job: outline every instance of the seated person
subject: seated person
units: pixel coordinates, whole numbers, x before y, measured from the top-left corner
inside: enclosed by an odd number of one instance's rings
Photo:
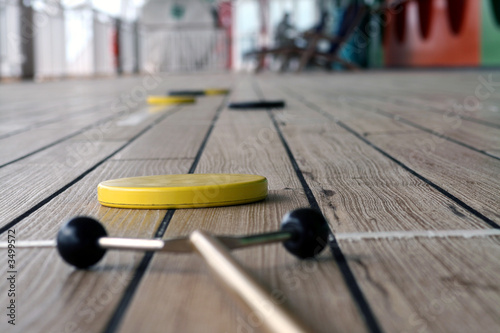
[[[289,21],[290,17],[289,13],[285,13],[282,20],[278,25],[276,29],[275,36],[275,43],[276,47],[280,47],[293,45],[294,40],[297,35],[296,29],[293,26]]]

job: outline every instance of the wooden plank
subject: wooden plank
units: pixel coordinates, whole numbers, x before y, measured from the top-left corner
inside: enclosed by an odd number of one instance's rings
[[[45,150],[16,163],[0,169],[0,177],[5,191],[0,198],[0,210],[2,215],[1,226],[6,224],[30,208],[36,205],[95,165],[127,143],[129,138],[113,141],[105,141],[105,135],[113,131],[113,127],[117,125],[115,122],[109,125],[92,128],[82,133],[82,137],[64,141]],[[144,129],[143,123],[136,125],[140,130]],[[148,125],[152,124],[157,118],[149,119]],[[128,132],[137,133],[130,128]],[[165,117],[169,114],[165,114],[161,117]],[[19,184],[29,184],[21,186]]]
[[[384,231],[395,230],[427,230],[485,228],[485,223],[421,180],[411,174],[330,119],[308,108],[286,95],[287,99],[286,120],[280,122],[280,127],[292,150],[302,171],[330,224],[334,232]],[[376,136],[396,137],[405,132],[407,126],[376,114],[369,114],[362,118],[358,116],[358,111],[335,108],[331,103],[325,109],[335,114],[340,114],[339,118],[351,126],[360,125],[354,128],[360,132],[366,131],[384,133]],[[282,93],[261,81],[266,98],[283,97]],[[314,99],[318,104],[323,102],[319,99]],[[348,117],[344,117],[344,112],[348,113]]]
[[[500,268],[497,253],[500,249],[498,238],[493,239],[460,239],[446,240],[434,239],[386,240],[355,242],[341,241],[341,246],[370,304],[375,305],[373,309],[384,330],[389,332],[450,331],[479,331],[496,332],[500,324],[497,306],[500,294],[495,278]],[[436,228],[454,229],[459,224],[462,228],[471,229],[488,227],[485,223],[464,210],[457,212],[452,201],[418,179],[413,177],[363,142],[334,123],[322,124],[320,119],[301,105],[296,107],[292,98],[287,98],[288,112],[294,114],[288,121],[279,123],[285,136],[324,212],[330,212],[330,221],[335,231],[361,230],[369,232],[385,227],[397,230],[414,228],[428,230]],[[385,133],[373,136],[387,138],[387,142],[404,145],[403,136],[422,137],[422,134],[394,134],[395,124],[387,118]],[[488,180],[495,183],[495,166],[479,160],[478,167],[484,169],[474,173],[476,181],[478,174],[483,176],[481,186]],[[373,209],[383,207],[390,215],[370,221],[369,216],[354,218],[349,222],[348,214],[362,214]],[[369,125],[374,129],[383,124],[366,125],[367,118],[359,119],[354,115],[342,120],[359,131]],[[275,82],[262,82],[267,98],[279,96],[272,88]],[[450,179],[458,180],[456,166],[458,162],[452,166],[442,164],[441,168],[455,174],[441,183],[449,183]],[[331,219],[332,209],[337,211],[346,205],[354,205],[342,215],[338,213],[336,219]],[[412,212],[403,206],[398,208],[401,203],[422,205]],[[322,107],[334,115],[338,115],[336,107],[325,103]],[[495,191],[479,200],[497,200],[499,191]],[[445,152],[441,151],[427,161],[437,161]],[[323,199],[332,196],[345,196],[345,200]],[[466,159],[461,162],[461,167],[470,167]],[[469,184],[469,194],[477,189]],[[320,98],[314,98],[315,103],[324,103]],[[447,216],[433,220],[439,213]],[[429,174],[438,174],[438,167]],[[367,186],[358,191],[359,184]],[[351,180],[343,187],[342,182]],[[458,169],[458,174],[467,174]],[[388,191],[385,197],[379,194]]]
[[[500,141],[498,129],[463,119],[458,119],[453,115],[438,114],[421,110],[416,110],[412,107],[383,102],[373,98],[369,99],[364,97],[348,98],[332,98],[314,91],[314,101],[322,105],[335,106],[335,112],[331,114],[335,119],[349,123],[349,119],[354,121],[349,124],[364,136],[383,134],[401,134],[418,133],[423,130],[441,137],[449,137],[451,141],[468,146],[493,156],[497,156],[496,151]],[[386,117],[393,118],[389,121],[375,115],[371,113],[378,113]],[[434,140],[441,140],[440,137]]]
[[[99,108],[93,108],[84,111],[80,114],[72,115],[70,110],[61,110],[58,116],[59,121],[49,121],[45,124],[40,126],[35,126],[29,131],[22,131],[14,132],[14,134],[0,139],[1,144],[0,149],[0,166],[49,146],[57,142],[77,135],[81,133],[86,129],[92,127],[98,127],[103,128],[107,126],[102,124],[123,114],[123,108],[117,109],[112,107],[112,103],[107,103]]]
[[[500,169],[500,161],[494,159],[422,131],[418,133],[404,133],[398,132],[401,124],[379,115],[381,121],[385,121],[385,127],[386,133],[372,136],[368,139],[378,147],[413,170],[482,214],[493,221],[498,221],[500,184],[496,176]],[[347,112],[345,109],[332,108],[327,99],[314,98],[317,93],[310,93],[317,108],[331,115],[331,120],[337,119]],[[372,126],[372,122],[368,125],[365,119],[353,117],[344,120],[342,122],[361,136],[367,125]]]
[[[4,320],[0,321],[0,331],[5,332],[29,332],[35,327],[38,332],[100,332],[112,313],[124,290],[130,281],[144,253],[109,251],[97,267],[88,271],[75,269],[62,261],[55,250],[18,250],[17,255],[18,275],[16,301],[19,305],[16,326],[12,327]],[[101,206],[97,201],[96,186],[102,180],[125,177],[173,172],[182,173],[188,171],[191,160],[171,160],[123,161],[108,161],[72,187],[14,227],[18,240],[33,239],[54,239],[59,228],[70,217],[81,215],[93,216],[104,223],[109,234],[118,237],[134,237],[151,238],[166,212],[162,210],[140,210],[114,209]],[[7,290],[7,280],[1,279],[0,290]],[[3,293],[0,298],[5,304],[7,295]],[[6,241],[6,232],[0,237]]]
[[[498,282],[500,271],[500,239],[496,237],[467,239],[453,238],[445,239],[425,238],[398,240],[374,240],[358,242],[341,241],[341,245],[360,284],[369,299],[375,304],[373,308],[384,330],[390,332],[498,332],[500,328],[500,319],[498,305],[500,301],[500,288]]]
[[[103,81],[97,80],[93,81],[83,80],[75,81],[32,83],[26,83],[22,85],[5,85],[1,87],[6,89],[0,94],[3,104],[0,113],[0,118],[4,121],[28,121],[32,123],[59,115],[67,109],[83,106],[91,106],[97,103],[111,102],[119,97],[117,93],[131,88],[141,82],[136,77],[132,80]]]
[[[125,142],[97,142],[84,146],[79,142],[65,142],[26,159],[21,163],[6,166],[0,170],[0,182],[3,188],[0,198],[0,225],[4,226],[42,201],[47,199],[54,193],[117,150]]]
[[[204,130],[210,125],[215,111],[223,100],[221,96],[208,97],[200,98],[198,103],[187,107],[183,107],[182,110],[169,119],[169,123],[175,124],[178,126],[169,126],[168,130],[161,126],[155,127],[145,135],[146,139],[149,144],[145,145],[143,140],[133,143],[114,157],[116,159],[123,159],[121,158],[134,159],[167,158],[194,158],[199,148],[197,145],[182,144],[176,145],[182,137],[189,141],[200,142],[206,134]]]
[[[3,134],[29,127],[33,128],[59,120],[70,117],[80,109],[82,113],[90,113],[91,110],[102,113],[111,113],[135,109],[144,102],[147,94],[161,88],[164,78],[154,75],[147,75],[143,77],[131,77],[116,79],[77,80],[73,81],[33,83],[27,83],[20,85],[6,85],[0,94],[0,99],[3,103],[0,112],[0,117],[4,130]]]
[[[112,126],[119,126],[113,122],[109,127],[92,128],[82,134],[82,138],[77,138],[65,141],[50,148],[16,163],[0,169],[0,178],[5,190],[0,198],[1,225],[5,225],[26,211],[51,195],[107,157],[115,153],[121,147],[127,144],[129,139],[126,135],[122,135],[123,140],[106,141],[105,135],[115,132]],[[158,118],[148,119],[149,122],[137,124],[138,128],[144,130],[145,126],[150,126],[156,121],[160,121],[176,110],[172,109]],[[136,130],[129,128],[128,132],[137,134]],[[19,184],[28,184],[22,186]]]
[[[462,229],[479,230],[490,228],[481,218],[370,146],[370,142],[407,164],[408,149],[423,151],[416,164],[407,165],[468,204],[485,203],[476,210],[498,222],[498,165],[454,144],[436,141],[431,155],[422,150],[437,137],[396,120],[369,111],[363,107],[344,104],[343,95],[369,100],[375,105],[387,105],[402,113],[408,110],[391,101],[393,93],[399,101],[445,109],[450,99],[463,99],[477,82],[477,72],[456,74],[403,73],[347,75],[265,76],[255,78],[268,99],[286,98],[288,107],[272,113],[315,197],[335,232],[407,231]],[[149,115],[144,109],[109,122],[109,127],[95,128],[0,170],[0,203],[1,225],[28,212],[15,227],[20,239],[53,238],[63,220],[78,214],[92,215],[103,221],[112,235],[130,237],[152,237],[166,211],[144,211],[104,208],[96,202],[95,186],[104,179],[150,174],[186,173],[209,126],[222,97],[206,97],[161,121],[164,111]],[[455,238],[381,239],[339,243],[355,279],[347,283],[358,283],[384,332],[461,331],[497,332],[500,325],[498,308],[500,289],[495,279],[499,272],[499,237],[465,239]],[[222,111],[197,166],[196,172],[234,172],[262,174],[269,178],[270,196],[265,201],[248,205],[219,208],[175,211],[164,238],[182,236],[199,227],[214,233],[243,234],[277,229],[283,213],[309,203],[266,111]],[[0,321],[1,332],[85,332],[104,331],[142,258],[142,253],[110,252],[98,266],[88,271],[76,271],[61,261],[54,250],[18,250],[19,272],[17,286],[18,321],[15,328]],[[257,315],[239,306],[210,275],[197,255],[155,255],[121,322],[120,332],[207,331],[250,332],[262,329]],[[286,304],[317,332],[360,332],[369,331],[346,284],[346,279],[328,251],[316,261],[298,261],[277,244],[234,252],[240,262],[276,295],[276,302]],[[26,85],[1,90],[2,107],[0,116],[22,126],[60,114],[62,110],[37,110],[31,101],[19,101],[25,92],[31,92],[33,99],[47,106],[75,105],[87,99],[97,102],[129,93],[142,82],[140,77],[117,80],[78,81],[75,85],[62,82],[46,85]],[[217,75],[163,77],[153,93],[163,94],[170,89],[235,88],[231,101],[258,99],[252,77]],[[480,147],[489,147],[498,152],[494,137],[488,142],[478,122],[466,121],[458,138]],[[29,210],[153,124],[157,124],[127,147],[34,211]],[[496,92],[477,113],[477,120],[496,122],[497,117],[487,114],[497,98]],[[71,126],[69,118],[45,125],[48,130]],[[75,118],[75,129],[92,116],[89,109]],[[426,111],[431,116],[413,121],[437,121],[442,114]],[[68,99],[52,104],[47,101],[63,94]],[[297,102],[287,89],[309,102]],[[0,280],[0,290],[7,290],[7,279]],[[0,304],[6,304],[6,293],[0,294]]]
[[[386,99],[388,102],[403,106],[410,106],[420,111],[426,111],[435,113],[439,115],[460,116],[462,119],[496,128],[500,128],[500,118],[497,112],[492,111],[496,110],[495,105],[488,105],[479,106],[470,110],[464,109],[463,102],[457,106],[458,101],[453,100],[443,103],[433,104],[424,99],[419,99],[401,98],[400,96]]]
[[[443,296],[442,291],[450,289],[438,282],[447,267],[449,274],[455,274],[460,278],[459,272],[472,270],[493,277],[498,269],[498,259],[484,258],[478,266],[473,267],[456,259],[452,268],[444,263],[440,270],[433,265],[428,268],[434,261],[443,261],[452,256],[456,258],[469,258],[475,254],[473,245],[457,244],[453,249],[440,247],[440,240],[433,240],[432,251],[423,260],[421,252],[402,241],[393,241],[403,244],[394,250],[381,239],[381,245],[376,250],[362,242],[348,244],[342,241],[341,245],[348,259],[352,258],[350,264],[370,304],[378,304],[373,308],[384,330],[397,332],[402,331],[462,331],[470,331],[481,317],[481,312],[487,311],[489,315],[479,330],[490,331],[498,331],[498,312],[494,311],[498,298],[498,294],[493,298],[484,294],[478,297],[465,286],[461,286],[458,290],[464,298],[457,301],[457,288],[445,300],[432,298]],[[325,188],[331,180],[344,177],[349,178],[345,174],[354,173],[353,180],[379,183],[380,171],[375,166],[382,155],[372,156],[373,150],[359,154],[371,163],[365,168],[360,162],[348,164],[335,173],[328,174],[328,169],[336,165],[345,165],[357,150],[347,143],[341,129],[332,126],[325,128],[315,124],[304,125],[303,121],[292,117],[293,121],[289,121],[282,125],[282,129],[295,154],[302,157],[297,159],[302,169],[309,168],[305,174],[313,191],[320,192],[315,185]],[[404,216],[397,216],[394,227],[406,220],[412,222],[415,217],[428,216],[425,220],[430,223],[422,229],[431,229],[442,223],[445,228],[454,228],[456,221],[462,219],[458,216],[451,216],[438,221],[432,221],[432,217],[442,213],[450,215],[454,205],[450,206],[448,200],[439,193],[434,193],[433,206],[439,201],[447,201],[430,210],[420,207],[411,214]],[[389,142],[401,142],[400,138],[404,134],[394,134],[395,124],[387,118],[385,133],[373,137],[385,137]],[[354,116],[342,120],[359,131],[366,128],[366,118],[360,119]],[[429,195],[411,188],[412,199],[419,204],[428,202]],[[398,187],[396,191],[385,198],[379,206],[392,202],[404,202],[393,197],[405,193],[402,187]],[[365,200],[348,211],[359,213],[371,206],[371,200]],[[374,220],[366,229],[372,231],[380,227],[380,223],[387,223],[392,217]],[[465,223],[461,226],[468,229],[486,226],[476,217],[473,227]],[[340,192],[335,185],[335,193],[357,192],[352,183]],[[376,170],[372,175],[362,177],[357,174],[359,169]],[[337,116],[338,109],[330,104],[323,104],[324,109]],[[450,298],[452,303],[460,303],[449,311],[443,309]],[[342,217],[335,221],[335,226],[344,224],[345,217],[337,215]],[[301,117],[307,118],[307,112],[301,107],[299,113]],[[435,315],[428,309],[433,306],[438,308],[439,313]],[[382,176],[387,177],[386,173],[391,167],[382,167]],[[322,144],[321,136],[331,138],[327,144]],[[385,190],[391,187],[392,181],[380,186]],[[463,300],[475,297],[474,301],[464,305]],[[395,175],[396,180],[404,179],[401,172]],[[357,227],[362,219],[358,219],[352,223]],[[366,188],[359,193],[367,194],[371,191]],[[345,202],[353,203],[352,197],[347,197]],[[323,103],[322,99],[314,98],[315,103]],[[494,198],[499,194],[490,193],[489,199]],[[405,209],[397,208],[393,215]],[[459,253],[452,251],[456,248],[463,250]],[[317,161],[321,163],[319,167],[313,167]],[[320,205],[326,206],[320,196]],[[499,291],[493,282],[493,290]],[[447,168],[442,166],[451,172],[457,170]],[[490,182],[495,176],[489,175]],[[462,316],[467,310],[469,315]],[[337,210],[340,205],[334,205]],[[475,309],[469,311],[469,306]],[[332,145],[338,149],[331,149]],[[399,276],[401,270],[404,274]]]
[[[308,205],[303,191],[271,122],[265,111],[236,111],[224,110],[207,145],[196,172],[241,172],[265,175],[269,181],[270,196],[264,202],[246,205],[211,209],[176,210],[164,238],[186,235],[196,229],[203,229],[213,233],[232,234],[245,234],[279,229],[279,222],[283,214],[290,209]],[[237,307],[235,302],[213,278],[208,274],[197,256],[167,256],[154,256],[151,266],[143,280],[120,328],[120,332],[199,331],[227,332],[250,331],[260,331],[262,327],[256,314],[250,313],[243,307]],[[308,323],[317,332],[347,331],[360,332],[365,331],[365,327],[335,262],[326,251],[319,261],[301,262],[288,254],[280,244],[239,251],[236,256],[258,279],[278,296],[277,302],[285,302],[300,318]],[[248,100],[256,98],[248,82],[239,82],[234,100]],[[343,320],[338,320],[335,313],[342,313]]]
[[[152,123],[156,121],[163,116],[165,112],[170,112],[178,108],[175,106],[146,106],[142,105],[132,112],[127,112],[117,117],[113,117],[111,120],[97,125],[90,130],[75,136],[70,140],[77,141],[113,141],[128,140],[134,137]]]
[[[359,105],[361,109],[365,108],[367,112],[378,112],[385,116],[395,117],[397,121],[402,121],[407,125],[415,124],[415,126],[440,135],[453,139],[482,151],[488,152],[500,149],[500,130],[496,128],[490,127],[463,119],[459,119],[454,114],[445,115],[441,115],[423,110],[416,111],[412,107],[397,105],[371,99],[363,101],[358,99],[354,101],[346,101],[347,105],[353,103]]]
[[[32,116],[25,116],[14,114],[10,117],[1,117],[0,130],[0,139],[28,131],[35,128],[57,123],[61,121],[75,117],[79,117],[82,113],[86,113],[95,110],[100,112],[99,108],[105,103],[93,103],[85,105],[76,105],[65,106],[57,105],[54,107],[49,106],[47,110],[46,102],[42,104],[40,109],[36,109],[37,105],[31,105],[30,110],[35,109],[36,117]],[[51,115],[48,110],[55,110],[59,110],[59,113],[54,112]],[[4,113],[0,112],[0,116]]]
[[[124,290],[132,278],[138,263],[142,259],[143,253],[110,252],[99,266],[90,271],[76,271],[59,260],[55,260],[55,251],[49,251],[50,257],[40,251],[28,251],[23,256],[20,269],[25,273],[18,283],[18,290],[22,291],[18,299],[19,304],[23,304],[23,309],[29,309],[20,316],[24,319],[12,332],[24,332],[34,325],[44,331],[101,331],[118,303]],[[106,224],[109,234],[121,237],[138,237],[151,238],[166,212],[161,210],[139,210],[113,209],[100,206],[96,198],[96,186],[101,180],[132,176],[174,173],[186,173],[192,163],[192,158],[177,158],[174,152],[187,150],[194,146],[200,146],[202,138],[192,138],[188,136],[190,132],[186,130],[174,141],[168,141],[163,144],[167,152],[170,145],[173,155],[169,156],[164,154],[162,158],[134,160],[134,156],[121,155],[121,159],[110,159],[66,191],[63,195],[58,196],[15,226],[23,239],[53,238],[61,222],[71,216],[84,214],[94,216]],[[173,132],[183,126],[187,129],[190,125],[186,120],[194,114],[187,109],[179,112],[157,125],[165,133]],[[156,143],[154,136],[143,135],[136,141],[142,141],[143,147],[148,147]],[[197,127],[200,132],[205,132],[210,124],[205,122]],[[204,110],[214,116],[216,108],[212,105]],[[75,144],[82,143],[76,139]],[[35,274],[41,278],[34,279]]]
[[[500,171],[500,161],[496,160],[447,141],[436,140],[435,136],[424,134],[416,135],[411,134],[398,136],[397,140],[384,136],[378,136],[371,139],[377,146],[395,156],[409,167],[494,221],[500,221],[499,211],[500,207],[499,195],[500,191],[500,181],[497,176]],[[424,145],[415,147],[415,143],[423,143]]]
[[[85,124],[78,124],[77,127],[69,126],[58,128],[48,128],[44,127],[35,129],[30,131],[11,136],[0,141],[1,143],[0,152],[0,164],[2,166],[41,150],[45,149],[58,142],[71,138],[81,133],[85,128],[92,127],[92,125],[100,125],[100,121],[105,120],[109,117],[101,117],[97,119],[87,119]]]
[[[330,109],[329,117],[330,121],[348,123],[353,126],[361,135],[365,136],[383,134],[414,133],[419,133],[422,131],[393,119],[388,119],[378,114],[369,112],[359,106],[348,102],[343,97],[333,96],[320,92],[315,89],[310,91],[295,86],[291,87],[285,84],[283,90],[278,90],[269,85],[264,81],[260,81],[265,88],[262,90],[271,92],[275,95],[285,99],[290,103],[291,98],[299,101],[301,105],[295,107],[299,110],[305,108],[315,110],[316,113],[307,112],[308,117],[302,116],[302,122],[308,123],[309,118],[314,117],[320,123],[324,122],[326,118],[320,114]],[[297,118],[297,115],[292,116]]]
[[[463,118],[488,124],[492,124],[498,128],[500,124],[500,113],[497,105],[500,98],[500,90],[496,89],[488,99],[479,100],[481,104],[476,104],[475,91],[479,83],[473,79],[469,81],[452,92],[446,90],[451,81],[450,76],[428,76],[428,72],[417,80],[405,74],[395,78],[393,74],[383,74],[379,75],[363,75],[362,80],[357,75],[352,76],[346,75],[342,77],[342,81],[333,81],[323,76],[315,77],[311,80],[298,77],[292,82],[298,90],[310,92],[319,92],[330,97],[362,99],[369,98],[380,100],[406,107],[411,107],[419,111],[433,112],[441,115],[452,113],[452,115],[460,114]],[[424,90],[429,88],[429,92],[425,94]],[[426,79],[426,75],[431,78],[431,80]]]
[[[129,139],[131,134],[137,133],[137,129],[141,130],[159,117],[155,116],[138,124],[135,132],[129,126],[125,132],[118,121],[107,126],[101,126],[97,128],[92,128],[83,133],[72,142],[63,142],[13,165],[0,169],[0,178],[5,190],[0,198],[0,210],[2,214],[1,225],[5,224],[42,200],[50,195],[102,159],[115,151]],[[177,135],[182,135],[180,125],[187,125],[187,120],[180,120],[179,124],[171,128],[170,132],[177,131]],[[180,149],[177,157],[187,156],[182,151],[183,145],[174,145]],[[30,192],[26,190],[18,184],[29,184]],[[208,108],[204,114],[216,111]],[[199,128],[206,128],[207,124],[201,124]],[[117,141],[105,141],[107,140],[119,140]],[[14,147],[18,148],[17,143]],[[156,144],[155,140],[152,145]]]

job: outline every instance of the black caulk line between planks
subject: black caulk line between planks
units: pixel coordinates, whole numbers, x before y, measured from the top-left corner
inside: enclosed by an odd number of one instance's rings
[[[152,260],[154,252],[146,252],[138,266],[132,279],[125,290],[122,297],[115,310],[103,331],[105,333],[112,333],[117,332],[131,302]],[[193,174],[197,166],[217,121],[229,98],[229,94],[226,95],[216,112],[213,118],[205,136],[200,146],[188,173]],[[167,211],[162,221],[155,232],[155,238],[162,238],[165,233],[176,210],[172,209]]]
[[[481,154],[495,159],[500,160],[500,157],[491,154],[484,150],[481,150],[461,141],[452,138],[445,135],[441,134],[426,127],[422,126],[407,119],[402,116],[396,115],[386,111],[382,110],[379,108],[375,108],[374,112],[383,116],[397,121],[413,127],[430,134],[462,146],[476,152]],[[357,102],[363,105],[370,107],[370,105],[365,102]],[[362,111],[371,112],[370,110],[364,109]]]
[[[465,116],[452,112],[448,108],[444,106],[444,109],[429,105],[424,105],[415,101],[407,100],[401,98],[391,97],[393,99],[385,98],[381,100],[387,102],[397,105],[402,105],[406,107],[410,104],[416,107],[418,111],[422,111],[436,113],[436,114],[445,115],[450,112],[450,116],[455,114],[458,118],[485,126],[500,129],[500,124],[493,123],[485,121],[481,119]],[[380,101],[376,96],[372,95],[369,96],[351,93],[349,94],[351,98],[360,97],[368,99],[368,102],[362,102],[368,104],[370,99],[374,99]],[[344,92],[340,92],[341,95]],[[468,112],[474,112],[473,110]],[[290,91],[287,87],[286,89]]]
[[[72,186],[81,180],[90,173],[96,169],[130,144],[149,130],[158,124],[166,118],[180,110],[180,108],[175,109],[159,118],[154,122],[149,125],[128,141],[112,153],[81,174],[71,181],[49,196],[42,200],[22,214],[15,218],[4,226],[0,227],[0,234],[4,233],[9,229],[13,227],[24,219],[28,217],[42,207]]]
[[[316,105],[302,97],[295,97],[300,101],[311,109],[319,113],[328,119],[333,121],[338,125],[386,157],[413,175],[426,183],[448,198],[455,202],[455,203],[483,221],[491,227],[495,229],[500,229],[500,225],[467,204],[463,201],[415,171],[380,148],[341,121],[337,119],[332,115],[326,112]],[[291,96],[295,96],[290,89],[286,92]]]
[[[436,107],[431,105],[427,105],[410,100],[406,100],[402,98],[397,98],[392,96],[390,101],[389,98],[381,99],[384,101],[392,103],[399,105],[407,106],[411,104],[417,108],[422,111],[426,111],[444,115],[450,111],[452,107],[450,106],[443,106],[443,108]],[[500,124],[492,123],[480,119],[467,116],[463,116],[459,114],[456,115],[460,117],[458,118],[479,124],[489,127],[496,128],[500,129]],[[353,96],[358,96],[367,97],[373,99],[377,99],[378,96],[375,96],[372,94],[368,96],[357,94]],[[450,115],[456,114],[455,112],[451,112]],[[473,110],[468,112],[474,112]],[[354,95],[350,94],[352,96]]]
[[[90,110],[99,110],[97,109],[104,106],[98,103],[98,104],[79,110],[71,112],[62,116],[52,118],[48,120],[40,121],[33,124],[17,130],[0,135],[0,140],[22,133],[51,124],[56,123],[61,120],[65,120],[70,119],[79,115],[83,112],[86,112]],[[100,103],[103,104],[105,103]]]
[[[333,233],[329,226],[329,246],[333,256],[339,268],[350,293],[354,300],[363,319],[370,333],[376,333],[383,332],[372,310],[358,284],[354,275],[351,270],[345,257]],[[270,109],[266,110],[274,126],[283,145],[296,174],[304,190],[310,206],[313,209],[321,211],[319,205],[300,168],[273,114]],[[264,95],[254,80],[254,89],[262,100]]]
[[[60,143],[70,139],[79,135],[86,131],[91,129],[102,124],[127,114],[133,114],[134,112],[129,113],[125,112],[119,112],[115,114],[108,116],[75,132],[57,140],[36,150],[24,155],[20,157],[0,165],[0,168],[2,168],[15,163],[19,161],[34,155],[40,152],[50,148]]]
[[[500,158],[487,152],[487,151],[476,148],[468,144],[439,133],[428,128],[420,125],[411,121],[400,116],[397,116],[391,113],[382,110],[377,108],[375,112],[386,117],[390,118],[428,133],[459,145],[486,156],[499,160]]]
[[[489,127],[500,129],[500,125],[499,124],[491,123],[488,122],[480,119],[474,118],[471,117],[458,115],[460,119],[466,120],[472,122],[483,125]],[[422,110],[445,115],[449,111],[447,110],[443,110],[439,108],[432,106],[425,106],[426,108]],[[408,102],[409,103],[412,104],[419,108],[423,107],[422,106],[421,104],[411,101],[407,101],[402,99],[396,99],[399,103],[406,106]],[[450,114],[453,115],[453,113]]]

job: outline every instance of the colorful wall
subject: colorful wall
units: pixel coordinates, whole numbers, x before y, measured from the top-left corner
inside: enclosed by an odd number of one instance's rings
[[[481,64],[486,66],[499,65],[500,63],[500,0],[482,0],[482,9],[481,24],[482,28],[481,41]]]
[[[386,66],[491,66],[500,65],[500,0],[412,0],[390,11],[385,19],[383,47],[384,51],[384,62]]]

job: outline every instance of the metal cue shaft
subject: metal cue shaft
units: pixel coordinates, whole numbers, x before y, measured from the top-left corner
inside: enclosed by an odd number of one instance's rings
[[[161,239],[145,239],[129,238],[107,237],[102,237],[98,239],[99,247],[109,250],[153,251],[186,253],[194,251],[188,238],[186,237],[163,240]],[[212,236],[224,245],[227,249],[234,249],[285,241],[293,237],[293,234],[287,231],[273,232],[240,237],[236,236]],[[52,248],[57,246],[56,240],[49,240],[33,241],[29,240],[27,241],[18,241],[10,246],[18,248]],[[8,248],[10,243],[4,242],[0,242],[0,248]]]
[[[231,255],[226,247],[216,238],[202,231],[194,231],[189,238],[192,245],[203,258],[211,269],[223,282],[226,287],[238,296],[254,311],[262,315],[263,322],[270,331],[277,332],[312,332],[286,309],[278,304],[274,303],[270,295]]]
[[[183,253],[194,251],[187,237],[180,238],[164,240],[158,239],[142,239],[124,238],[102,237],[98,241],[100,247],[105,249],[126,250],[158,251],[167,252],[178,252]],[[212,236],[224,245],[227,249],[235,249],[284,241],[291,238],[292,234],[286,231],[273,232],[241,237],[229,236]]]
[[[436,230],[380,232],[340,233],[334,234],[337,240],[355,241],[385,239],[401,239],[416,238],[420,237],[425,238],[442,238],[455,237],[459,238],[488,237],[500,236],[500,231],[496,229],[486,229],[484,230]],[[178,252],[192,252],[192,248],[187,237],[181,238],[163,240],[157,239],[143,239],[103,237],[98,240],[100,247],[107,249],[149,251]],[[238,237],[239,236],[212,236],[229,249],[235,249],[259,245],[285,241],[293,237],[292,233],[285,231],[278,231],[269,233]],[[23,248],[55,248],[57,244],[55,240],[16,240],[16,243],[0,242],[0,249],[5,249],[11,247],[18,249]]]

